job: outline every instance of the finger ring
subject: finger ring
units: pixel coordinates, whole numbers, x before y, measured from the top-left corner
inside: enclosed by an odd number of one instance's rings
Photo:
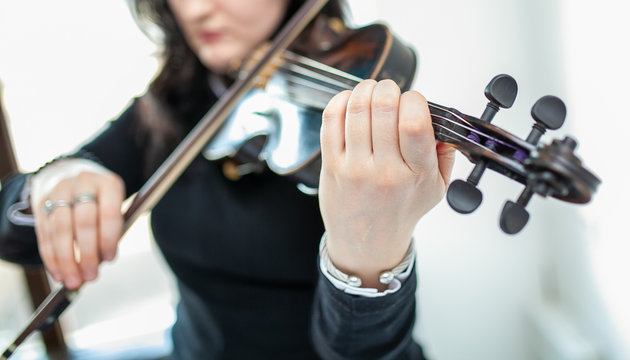
[[[74,198],[74,205],[78,204],[94,202],[96,201],[96,198],[94,194],[86,193],[79,193],[81,194],[77,194]]]
[[[44,204],[44,209],[47,214],[51,213],[55,208],[62,207],[72,207],[72,203],[68,202],[70,201],[60,200],[56,201],[46,200]]]

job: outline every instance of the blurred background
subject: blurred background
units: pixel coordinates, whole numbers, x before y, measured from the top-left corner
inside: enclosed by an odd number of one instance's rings
[[[590,204],[576,206],[553,199],[534,198],[529,205],[530,221],[522,232],[514,236],[503,234],[498,226],[498,216],[505,200],[516,200],[523,187],[491,171],[484,174],[479,186],[485,196],[481,207],[471,215],[458,215],[444,201],[419,222],[416,232],[419,280],[416,336],[432,359],[630,359],[630,239],[625,226],[630,200],[625,152],[630,123],[627,113],[630,54],[630,2],[620,0],[479,0],[474,2],[463,0],[350,0],[355,25],[384,22],[419,54],[419,65],[414,87],[432,101],[478,117],[487,103],[483,91],[488,81],[499,72],[512,75],[519,83],[519,95],[512,109],[500,111],[493,123],[521,137],[526,137],[533,123],[529,112],[534,102],[543,95],[556,95],[564,100],[569,111],[562,129],[545,134],[543,143],[569,134],[578,140],[577,156],[604,181]],[[3,101],[21,170],[32,171],[60,153],[69,152],[98,131],[110,119],[115,118],[132,97],[142,93],[156,70],[155,47],[136,27],[123,0],[0,1],[0,80],[3,85]],[[168,330],[174,319],[173,306],[177,301],[172,278],[152,240],[144,217],[125,236],[116,262],[103,266],[100,278],[82,289],[78,297],[60,319],[68,345],[77,359],[155,359],[169,352]],[[32,313],[20,267],[0,261],[0,352],[16,337]],[[46,359],[39,336],[33,337],[16,352],[14,359]],[[459,154],[452,178],[466,178],[473,166]]]

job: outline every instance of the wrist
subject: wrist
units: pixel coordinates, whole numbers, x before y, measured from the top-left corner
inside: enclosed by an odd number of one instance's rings
[[[382,271],[393,268],[402,261],[410,245],[410,240],[413,235],[413,231],[391,231],[391,229],[379,229],[375,226],[364,225],[363,229],[358,230],[350,228],[326,230],[326,242],[329,256],[336,267],[345,272],[359,275],[366,279],[377,279]]]
[[[320,243],[320,257],[324,268],[336,279],[350,286],[359,287],[368,287],[383,290],[393,281],[395,277],[406,271],[415,258],[415,249],[412,238],[408,245],[404,255],[397,257],[397,260],[392,265],[382,266],[376,266],[352,268],[353,267],[336,266],[340,263],[330,257],[328,246],[328,238],[325,232]],[[361,257],[357,253],[354,257]]]
[[[30,177],[30,203],[32,208],[38,206],[43,200],[53,189],[60,182],[65,179],[73,177],[82,172],[105,173],[111,172],[101,165],[91,160],[83,158],[76,158],[66,157],[56,159],[42,167]]]

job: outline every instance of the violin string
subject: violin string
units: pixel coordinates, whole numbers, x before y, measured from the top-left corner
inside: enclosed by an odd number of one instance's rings
[[[464,129],[488,140],[495,141],[509,147],[509,145],[499,139],[494,138],[473,127],[471,123],[458,114],[448,109],[435,104],[429,103],[429,106],[441,111],[445,112],[455,117],[458,121],[449,118],[435,113],[431,114],[434,118],[439,119]],[[331,98],[336,92],[336,90],[326,88],[319,84],[313,83],[309,78],[305,78],[302,76],[295,76],[290,80],[294,83],[303,86],[314,86],[314,90],[327,91]],[[298,74],[301,75],[307,75],[303,72]]]
[[[513,147],[498,139],[492,137],[476,129],[452,120],[444,116],[436,114],[431,114],[432,118],[437,119],[435,118],[445,121],[449,123],[467,130],[472,133],[474,133],[484,138],[488,141],[498,143],[508,148],[513,148]],[[434,125],[451,132],[471,143],[474,143],[487,150],[492,151],[481,143],[481,140],[475,141],[455,131],[436,121],[433,121],[433,125]],[[497,152],[495,149],[493,152]]]
[[[300,86],[325,93],[330,99],[341,90],[350,90],[359,83],[362,79],[353,75],[306,57],[289,52],[284,52],[284,60],[291,65],[287,68],[283,67],[281,69],[290,77],[290,81]],[[449,109],[434,103],[428,102],[429,108],[444,112],[455,118],[455,120],[437,113],[435,111],[431,112],[431,116],[467,130],[479,136],[514,150],[518,148],[508,142],[484,133],[478,129],[469,121],[459,114]],[[449,129],[453,133],[469,142],[473,141],[454,131]],[[478,145],[489,151],[490,149],[479,143]],[[448,129],[442,125],[438,124],[441,128]]]
[[[478,146],[490,152],[496,152],[496,150],[493,151],[493,150],[487,147],[464,136],[441,124],[437,123],[433,123],[433,125],[438,127],[450,133],[455,135],[455,137],[454,137],[449,134],[445,134],[440,132],[440,136],[441,135],[445,136],[454,140],[459,140],[456,138],[461,138],[460,142],[462,141],[477,145]]]
[[[449,114],[453,116],[457,119],[466,124],[467,124],[472,127],[473,125],[466,119],[460,115],[450,109],[444,107],[440,105],[430,102],[428,102],[429,107],[436,108],[434,109],[440,110]]]
[[[292,53],[286,52],[285,57],[288,62],[293,65],[290,69],[293,70],[297,70],[294,72],[284,70],[287,73],[295,75],[309,81],[316,77],[308,74],[309,72],[317,74],[317,80],[321,81],[322,83],[331,85],[331,87],[340,83],[336,81],[333,83],[331,77],[326,75],[332,75],[337,76],[352,82],[351,84],[343,83],[346,87],[334,86],[338,88],[336,89],[329,88],[331,94],[336,94],[340,88],[344,90],[350,90],[359,83],[362,79],[353,75],[334,68],[327,65],[305,57]],[[428,106],[441,110],[450,114],[459,120],[471,126],[472,126],[465,118],[447,108],[429,102]],[[314,69],[322,71],[317,73]],[[301,68],[306,71],[298,71]]]
[[[343,79],[349,80],[352,83],[343,83],[347,86],[341,88],[345,90],[350,90],[359,83],[362,79],[353,75],[316,61],[290,52],[285,52],[284,56],[290,64],[295,65],[290,69],[297,69],[302,68],[310,71],[310,72],[318,74],[317,79],[323,83],[333,85],[331,79],[330,75],[337,76]],[[441,110],[450,114],[459,120],[472,126],[465,118],[445,107],[429,102],[429,106]],[[306,76],[305,80],[311,80],[314,76],[309,76],[306,71],[302,72],[298,74]],[[339,92],[335,89],[329,89],[332,94]],[[336,81],[334,85],[338,84]],[[313,69],[319,70],[318,72]]]
[[[435,104],[429,103],[429,107],[445,112],[455,117],[458,121],[454,120],[442,115],[435,113],[430,114],[433,118],[439,119],[474,133],[488,140],[492,140],[502,144],[502,145],[509,146],[509,145],[502,141],[488,135],[473,127],[471,123],[458,114],[448,109]],[[329,95],[328,100],[337,93],[337,90],[328,88],[316,83],[309,81],[310,77],[305,78],[299,75],[306,75],[305,71],[300,73],[291,77],[290,81],[300,86],[313,87],[313,90],[318,90],[326,92]]]
[[[284,58],[290,63],[301,67],[310,69],[327,75],[325,80],[330,80],[333,75],[336,79],[345,84],[353,87],[363,80],[362,78],[356,76],[309,58],[291,52],[285,51]]]
[[[459,120],[463,123],[467,125],[459,124],[461,126],[472,132],[485,137],[486,139],[502,145],[515,151],[522,151],[529,152],[517,145],[501,139],[501,138],[491,136],[477,129],[470,121],[463,117],[459,114],[451,110],[440,105],[434,103],[428,102],[429,107],[432,108],[443,111],[453,116]],[[447,118],[443,118],[450,122],[454,123]],[[438,114],[432,113],[433,116]]]
[[[305,106],[313,107],[317,109],[324,109],[326,105],[335,94],[341,90],[336,91],[327,86],[323,85],[318,82],[311,81],[309,77],[289,72],[287,73],[281,78],[283,82],[278,88],[282,89],[278,95],[283,93],[287,95],[291,102],[296,102]]]
[[[450,123],[465,129],[472,133],[474,133],[477,135],[486,139],[486,142],[490,141],[496,143],[494,144],[499,144],[507,148],[514,150],[514,151],[519,149],[519,147],[502,140],[499,138],[493,137],[475,128],[471,125],[467,126],[466,125],[452,120],[444,116],[438,114],[432,113],[431,116]],[[466,121],[466,124],[470,124],[470,122]],[[479,144],[480,146],[484,146],[480,143]]]
[[[284,66],[277,71],[283,73],[283,77],[285,84],[282,88],[286,91],[292,101],[296,101],[305,105],[321,109],[325,108],[326,105],[334,95],[344,90],[348,90],[352,88],[349,84],[331,79],[314,70],[293,65],[288,66]]]
[[[290,68],[281,70],[284,74],[289,82],[288,85],[293,85],[293,87],[302,90],[306,90],[307,94],[311,92],[317,92],[326,99],[322,104],[322,109],[334,95],[344,90],[350,90],[353,86],[341,82],[332,80],[332,82],[325,76],[309,69],[300,69],[299,67],[291,66]],[[290,86],[289,89],[293,90]]]
[[[282,72],[292,74],[296,76],[304,78],[305,80],[309,80],[323,84],[328,85],[331,91],[335,91],[351,89],[352,86],[344,82],[329,78],[322,74],[312,70],[312,69],[300,67],[295,65],[291,65],[290,67],[281,69]]]
[[[486,138],[488,140],[501,141],[490,136],[482,132],[471,126],[467,126],[466,124],[463,124],[448,118],[448,117],[441,115],[433,113],[431,116],[438,119],[443,120],[449,123],[460,127],[481,136]]]
[[[440,137],[446,138],[452,140],[454,144],[455,143],[458,141],[457,137],[455,137],[441,131],[439,133]],[[436,129],[436,127],[439,127],[446,131],[453,133],[454,131],[451,130],[444,126],[440,124],[434,123],[433,126],[436,132],[440,129]]]
[[[289,76],[290,83],[304,87],[308,87],[309,89],[319,91],[325,93],[329,95],[329,99],[341,90],[345,90],[348,88],[339,88],[339,90],[332,89],[323,85],[318,82],[311,81],[309,77],[300,76],[300,74],[295,74],[290,72],[285,74]]]

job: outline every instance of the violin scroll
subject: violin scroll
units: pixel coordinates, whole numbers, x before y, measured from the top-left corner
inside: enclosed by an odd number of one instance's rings
[[[524,184],[525,188],[516,201],[506,201],[499,220],[500,229],[509,234],[516,234],[527,224],[529,217],[526,207],[535,193],[544,197],[551,196],[564,201],[575,203],[587,203],[601,182],[598,178],[582,166],[582,161],[574,154],[578,142],[570,137],[560,140],[556,139],[546,146],[538,144],[542,136],[547,130],[556,130],[562,126],[566,117],[566,107],[562,100],[554,96],[548,95],[541,98],[532,106],[531,115],[535,122],[529,135],[523,140],[494,126],[489,123],[500,108],[509,108],[513,104],[517,91],[516,82],[510,76],[501,74],[495,77],[486,88],[486,97],[490,100],[482,116],[478,119],[456,112],[452,109],[446,110],[433,104],[432,115],[434,119],[436,136],[439,140],[450,143],[476,164],[467,180],[454,180],[447,190],[447,201],[455,211],[466,214],[474,211],[482,202],[482,194],[477,185],[484,171],[489,168]],[[449,121],[453,123],[447,129],[444,111],[450,112]]]

